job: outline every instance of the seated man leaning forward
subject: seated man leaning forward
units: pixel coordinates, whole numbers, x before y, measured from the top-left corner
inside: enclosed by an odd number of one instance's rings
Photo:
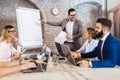
[[[112,24],[110,20],[105,18],[99,18],[96,23],[96,27],[95,28],[97,39],[99,35],[100,39],[99,42],[96,48],[92,51],[84,54],[80,54],[73,52],[74,57],[82,56],[80,57],[83,58],[89,58],[98,57],[98,60],[91,60],[93,61],[84,60],[78,61],[77,64],[79,64],[80,67],[87,67],[98,68],[113,67],[116,65],[119,65],[120,67],[120,51],[119,46],[120,48],[120,44],[119,40],[110,33],[111,26]]]

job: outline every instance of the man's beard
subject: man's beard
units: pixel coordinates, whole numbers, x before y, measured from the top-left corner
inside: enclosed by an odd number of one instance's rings
[[[96,33],[95,40],[97,38],[101,38],[103,35],[103,31],[99,32],[97,35]]]

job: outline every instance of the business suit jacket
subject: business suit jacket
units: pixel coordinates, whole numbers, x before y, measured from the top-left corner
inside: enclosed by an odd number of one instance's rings
[[[104,43],[102,51],[103,57],[103,59],[101,59],[100,52],[100,42],[99,42],[97,47],[91,52],[85,54],[81,54],[81,57],[84,58],[89,58],[98,57],[99,60],[97,61],[92,61],[92,66],[93,68],[106,67],[114,67],[116,65],[120,65],[120,43],[117,38],[116,38],[110,33],[107,37]]]
[[[82,29],[81,22],[80,21],[76,19],[74,22],[73,31],[73,38],[74,42],[72,44],[74,45],[70,47],[75,48],[76,48],[76,50],[80,48],[80,40],[79,40],[82,35]],[[67,23],[68,23],[69,19],[63,19],[62,21],[58,22],[47,21],[47,25],[48,24],[55,26],[62,26],[62,30],[66,32],[66,30],[65,29],[67,28],[65,28]]]

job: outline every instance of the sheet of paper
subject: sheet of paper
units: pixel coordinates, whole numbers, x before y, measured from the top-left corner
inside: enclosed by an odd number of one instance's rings
[[[55,42],[62,44],[67,40],[65,36],[66,36],[66,32],[62,31],[57,35],[56,39],[55,37]]]

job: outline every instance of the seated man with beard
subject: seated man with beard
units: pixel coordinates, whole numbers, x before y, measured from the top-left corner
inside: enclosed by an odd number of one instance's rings
[[[111,26],[112,24],[110,20],[105,18],[99,18],[96,23],[96,25],[95,30],[97,35],[96,36],[99,40],[99,42],[96,48],[92,51],[84,54],[80,54],[73,52],[74,57],[78,57],[78,55],[82,58],[89,58],[98,57],[98,60],[89,61],[87,60],[82,60],[77,62],[77,65],[78,63],[80,67],[90,67],[95,68],[110,67],[114,67],[115,65],[119,65],[120,67],[120,51],[119,46],[120,48],[120,44],[119,40],[110,33]]]

